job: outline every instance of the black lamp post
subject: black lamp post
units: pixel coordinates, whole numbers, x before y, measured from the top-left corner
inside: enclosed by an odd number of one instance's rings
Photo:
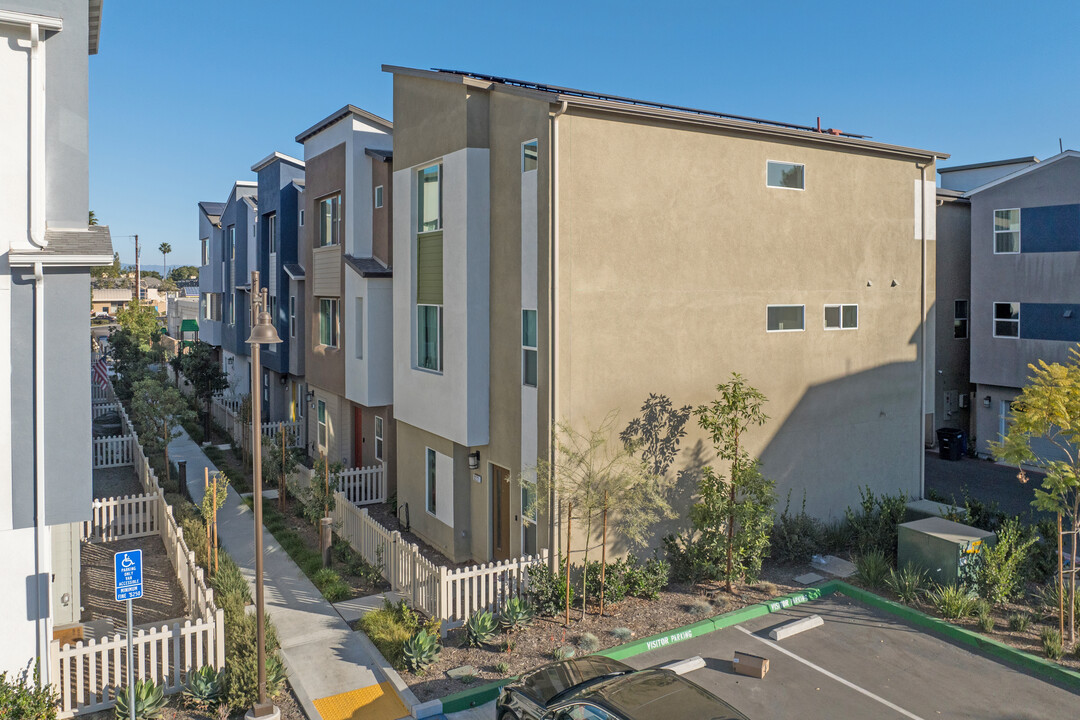
[[[255,270],[251,274],[251,309],[252,327],[251,334],[247,341],[251,345],[252,367],[252,434],[255,535],[255,557],[257,636],[258,696],[256,703],[246,715],[246,719],[275,720],[280,717],[280,710],[267,700],[266,683],[265,629],[262,526],[261,392],[260,348],[262,344],[276,344],[282,342],[273,323],[273,319],[266,310],[267,300],[266,291],[259,288],[259,273]]]

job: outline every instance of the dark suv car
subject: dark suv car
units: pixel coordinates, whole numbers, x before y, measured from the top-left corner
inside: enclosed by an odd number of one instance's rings
[[[746,716],[718,697],[669,670],[659,669],[635,670],[621,662],[600,656],[589,656],[551,664],[539,669],[504,687],[497,703],[498,720],[655,720],[659,718],[673,720],[748,720]]]

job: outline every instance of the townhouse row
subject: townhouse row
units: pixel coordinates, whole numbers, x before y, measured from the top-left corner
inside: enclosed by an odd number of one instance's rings
[[[614,412],[626,424],[653,393],[680,405],[705,403],[735,370],[768,395],[769,423],[747,439],[781,494],[806,492],[808,511],[833,516],[858,499],[858,487],[922,496],[923,448],[935,429],[934,337],[925,321],[934,308],[935,164],[944,154],[892,145],[837,131],[762,121],[474,74],[387,67],[394,84],[393,123],[349,105],[296,136],[304,159],[274,153],[252,167],[257,180],[236,182],[224,203],[200,203],[202,338],[217,345],[237,393],[263,392],[265,420],[302,420],[306,451],[359,467],[384,462],[399,509],[408,506],[412,530],[454,561],[503,559],[559,545],[563,519],[556,503],[534,503],[536,463],[548,457],[555,422],[586,430]],[[264,377],[252,379],[246,343],[251,269],[259,269],[283,344],[264,351]],[[708,439],[689,424],[670,474],[673,505],[683,517],[702,467],[714,460]],[[656,539],[685,525],[681,517],[656,528]]]

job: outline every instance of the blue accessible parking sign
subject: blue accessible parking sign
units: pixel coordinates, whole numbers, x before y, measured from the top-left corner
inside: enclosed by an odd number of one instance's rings
[[[143,594],[142,549],[119,552],[114,555],[115,589],[115,596],[117,601],[131,600],[141,598]]]

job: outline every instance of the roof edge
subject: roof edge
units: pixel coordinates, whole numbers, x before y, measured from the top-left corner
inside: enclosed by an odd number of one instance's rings
[[[1039,170],[1060,160],[1067,158],[1080,158],[1080,151],[1074,150],[1066,150],[1058,154],[1040,162],[1032,164],[965,192],[964,197],[969,198],[978,193],[1004,183],[1009,182],[1021,176],[1033,171]]]
[[[306,167],[304,161],[298,159],[287,155],[278,151],[274,151],[269,155],[256,163],[250,168],[252,172],[258,172],[262,169],[268,166],[277,160],[291,164],[300,168]]]
[[[938,172],[942,174],[952,172],[962,171],[992,167],[997,167],[1015,164],[1028,163],[1037,163],[1041,161],[1035,156],[1022,157],[997,161],[992,161],[962,165],[945,168],[939,168]]]
[[[347,104],[335,112],[330,114],[295,137],[295,141],[302,144],[308,139],[319,133],[343,119],[350,116],[355,116],[362,120],[381,126],[392,133],[393,129],[393,122],[351,104]]]

